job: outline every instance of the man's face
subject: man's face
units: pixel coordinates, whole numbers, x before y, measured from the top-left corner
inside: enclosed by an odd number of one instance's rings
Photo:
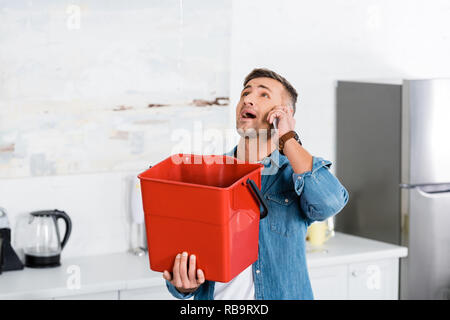
[[[236,108],[236,129],[246,131],[250,129],[254,129],[258,132],[259,129],[265,129],[270,130],[272,126],[266,120],[269,112],[276,106],[283,105],[286,100],[286,94],[283,85],[278,81],[274,79],[265,77],[251,79],[242,90],[240,99]]]

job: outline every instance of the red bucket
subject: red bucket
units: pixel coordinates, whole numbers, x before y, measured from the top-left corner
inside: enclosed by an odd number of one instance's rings
[[[237,160],[236,158],[220,155],[205,156],[188,154],[177,154],[166,159],[138,175],[140,179],[149,253],[150,266],[152,270],[161,272],[165,270],[171,272],[176,254],[185,251],[196,255],[197,267],[203,270],[207,280],[227,282],[257,260],[258,252],[259,220],[267,215],[267,206],[260,192],[262,164],[253,164]],[[264,209],[260,217],[260,203]]]

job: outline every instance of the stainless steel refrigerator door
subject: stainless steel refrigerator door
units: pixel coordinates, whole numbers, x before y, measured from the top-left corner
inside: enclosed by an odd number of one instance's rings
[[[404,80],[402,98],[402,183],[413,185],[419,184],[450,183],[450,149],[449,145],[450,131],[450,79],[437,79],[435,80]]]
[[[402,273],[401,294],[402,299],[450,299],[450,184],[444,185],[415,187],[408,190],[409,205],[408,252],[408,257],[401,263],[406,263],[406,267]]]
[[[336,175],[349,192],[349,202],[336,218],[336,230],[394,244],[400,244],[400,191],[398,187],[401,173],[401,138],[400,133],[402,93],[401,85],[339,81],[336,92],[337,109],[336,114]]]

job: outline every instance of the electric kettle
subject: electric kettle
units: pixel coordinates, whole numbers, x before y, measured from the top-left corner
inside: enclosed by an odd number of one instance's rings
[[[22,224],[22,235],[23,239],[21,240],[25,258],[25,266],[32,268],[47,268],[60,266],[60,257],[62,249],[64,248],[71,234],[72,224],[70,217],[63,211],[56,210],[48,210],[31,212],[28,216],[28,220]],[[62,242],[58,225],[58,219],[62,219],[65,223],[65,233]]]

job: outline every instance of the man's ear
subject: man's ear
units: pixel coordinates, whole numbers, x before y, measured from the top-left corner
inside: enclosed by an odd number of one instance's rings
[[[295,109],[290,98],[289,94],[286,92],[284,92],[284,95],[282,101],[283,105],[287,106],[288,107],[292,110],[292,114],[295,114]]]
[[[287,106],[291,111],[293,116],[295,114],[295,110],[293,106],[290,104],[288,104]]]

